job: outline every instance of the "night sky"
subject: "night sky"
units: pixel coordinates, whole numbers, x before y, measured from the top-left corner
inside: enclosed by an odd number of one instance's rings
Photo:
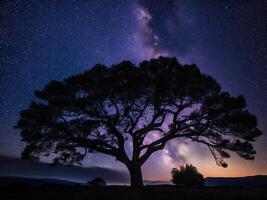
[[[144,178],[154,180],[168,180],[171,168],[185,162],[194,164],[206,176],[242,176],[260,174],[267,174],[267,35],[267,0],[205,0],[201,1],[195,0],[97,0],[93,1],[71,0],[46,0],[32,1],[1,0],[0,5],[0,130],[0,156],[19,157],[24,145],[20,140],[19,132],[13,128],[19,117],[19,111],[26,108],[33,99],[33,90],[40,89],[51,80],[61,80],[73,74],[81,72],[98,63],[109,65],[125,60],[129,60],[136,64],[145,59],[155,58],[161,55],[166,56],[176,56],[181,63],[196,63],[203,72],[211,75],[218,80],[222,87],[233,95],[243,94],[247,101],[249,110],[258,117],[259,127],[264,133],[255,144],[257,152],[255,161],[243,161],[234,154],[228,161],[229,167],[225,169],[217,166],[207,149],[201,145],[181,143],[177,141],[172,141],[165,150],[157,153],[147,162],[143,168]],[[99,166],[120,169],[124,169],[122,165],[111,158],[100,154],[95,154],[87,157],[83,166]]]

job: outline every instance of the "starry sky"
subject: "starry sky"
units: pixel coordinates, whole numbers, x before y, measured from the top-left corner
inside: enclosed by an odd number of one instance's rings
[[[255,161],[248,161],[242,160],[233,154],[232,158],[228,160],[229,167],[225,169],[218,167],[209,152],[202,145],[182,143],[173,140],[164,151],[158,152],[147,162],[143,168],[144,178],[152,180],[168,180],[171,168],[185,162],[194,164],[206,176],[242,176],[260,174],[267,174],[267,35],[267,1],[263,0],[152,0],[54,0],[31,0],[27,1],[11,0],[1,0],[0,6],[0,156],[19,157],[24,145],[20,140],[19,132],[13,128],[19,116],[19,111],[27,107],[34,98],[33,91],[42,88],[51,80],[61,80],[73,74],[81,72],[100,62],[108,66],[125,60],[129,60],[136,64],[145,59],[155,58],[159,56],[176,56],[181,63],[196,63],[203,72],[211,75],[228,91],[233,95],[243,94],[247,101],[249,110],[258,117],[259,127],[264,133],[255,143],[257,153]],[[122,165],[111,158],[100,154],[88,155],[83,166],[99,166],[120,169],[125,169]]]

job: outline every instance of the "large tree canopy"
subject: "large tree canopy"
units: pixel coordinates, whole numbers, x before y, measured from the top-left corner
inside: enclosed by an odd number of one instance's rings
[[[53,155],[55,163],[64,164],[80,163],[87,153],[100,152],[114,157],[128,167],[131,177],[131,185],[136,186],[142,186],[141,166],[153,153],[164,148],[169,139],[184,138],[193,142],[198,142],[207,145],[215,159],[216,163],[221,166],[226,167],[224,159],[230,157],[229,151],[233,151],[243,158],[250,160],[254,158],[255,153],[252,143],[261,133],[257,128],[257,122],[256,117],[247,111],[245,99],[241,96],[233,97],[228,93],[223,91],[218,83],[211,77],[202,73],[195,65],[180,65],[175,58],[160,57],[160,58],[142,62],[138,67],[128,61],[108,67],[99,64],[81,74],[72,76],[62,81],[51,81],[43,90],[34,92],[38,100],[31,104],[28,109],[22,111],[17,126],[21,131],[22,138],[27,144],[22,154],[23,158],[36,158]],[[128,139],[132,144],[131,156],[125,152],[125,144]],[[147,138],[152,133],[158,133],[158,139],[148,142]]]

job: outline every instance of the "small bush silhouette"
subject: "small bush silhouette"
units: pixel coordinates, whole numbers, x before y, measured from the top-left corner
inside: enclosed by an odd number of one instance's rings
[[[197,168],[192,165],[185,164],[187,165],[183,166],[180,166],[180,169],[174,168],[172,169],[171,173],[172,177],[171,182],[176,185],[196,186],[203,186],[204,184],[204,179],[202,174],[197,171]]]
[[[92,180],[87,182],[87,185],[92,186],[106,186],[106,183],[104,179],[100,177],[97,177]]]

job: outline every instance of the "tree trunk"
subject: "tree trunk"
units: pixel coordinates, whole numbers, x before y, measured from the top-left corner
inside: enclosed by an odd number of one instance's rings
[[[128,167],[129,173],[130,173],[131,187],[136,188],[142,188],[143,186],[143,181],[141,167],[140,165],[136,165],[132,164],[132,165]]]

